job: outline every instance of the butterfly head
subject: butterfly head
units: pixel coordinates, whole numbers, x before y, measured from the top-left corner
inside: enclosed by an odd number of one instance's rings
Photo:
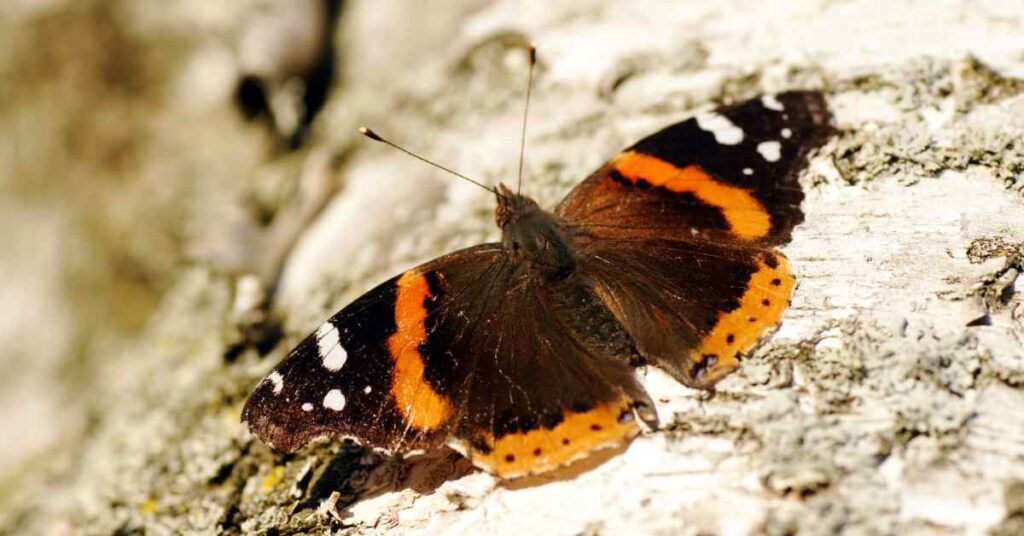
[[[495,213],[496,224],[502,229],[502,244],[512,261],[549,280],[562,279],[571,273],[575,267],[575,262],[562,224],[556,217],[540,208],[534,200],[512,191],[503,184],[499,184],[495,192],[497,199],[497,207]]]

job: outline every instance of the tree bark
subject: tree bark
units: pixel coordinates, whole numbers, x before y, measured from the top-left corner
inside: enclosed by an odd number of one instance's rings
[[[1013,1],[924,3],[865,0],[637,2],[434,1],[346,2],[336,38],[341,75],[306,147],[292,153],[274,148],[267,133],[241,123],[224,97],[198,103],[203,62],[216,66],[222,51],[210,36],[229,35],[229,25],[190,32],[200,15],[178,13],[157,24],[153,15],[175,12],[161,3],[114,3],[129,36],[151,46],[144,58],[156,72],[145,90],[169,98],[137,104],[153,120],[131,132],[169,124],[135,154],[128,203],[149,201],[160,178],[199,195],[163,200],[160,206],[188,214],[185,239],[155,246],[171,260],[152,271],[167,283],[139,333],[66,353],[87,355],[74,385],[73,425],[62,427],[48,448],[19,461],[1,498],[0,531],[21,534],[237,533],[554,534],[1020,534],[1024,529],[1024,301],[1013,285],[1024,264],[1024,7]],[[781,328],[710,396],[678,385],[654,369],[644,375],[664,425],[615,455],[551,476],[502,483],[446,450],[396,460],[341,442],[321,442],[290,456],[276,455],[239,424],[240,407],[259,378],[323,319],[377,282],[442,252],[496,238],[492,195],[358,137],[363,122],[418,152],[486,183],[514,178],[526,74],[525,43],[537,43],[540,59],[527,136],[526,191],[548,208],[617,150],[708,105],[796,87],[825,90],[840,130],[813,160],[804,177],[806,219],[784,249],[799,283]],[[286,337],[265,355],[245,346],[233,360],[224,355],[248,330],[282,318]],[[164,25],[190,44],[183,58],[159,63],[167,38],[146,37]],[[267,229],[235,221],[253,197],[277,215]],[[189,173],[167,171],[169,147],[191,165]],[[101,92],[89,98],[118,100],[118,93]],[[111,256],[132,244],[106,245]]]

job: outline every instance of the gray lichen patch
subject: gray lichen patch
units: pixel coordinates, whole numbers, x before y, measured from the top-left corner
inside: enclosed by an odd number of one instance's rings
[[[967,251],[968,257],[972,263],[981,263],[994,258],[1005,258],[1008,266],[1019,269],[1024,265],[1024,242],[1017,242],[1001,237],[979,238],[972,242]]]
[[[1011,97],[1015,97],[1024,93],[1024,80],[1017,78],[1003,75],[974,56],[968,55],[961,60],[953,63],[951,70],[952,93],[956,100],[958,111],[964,112],[983,104],[994,104]]]
[[[66,459],[70,465],[43,462],[36,471],[49,477],[42,479],[24,477],[12,502],[34,515],[5,518],[5,527],[17,533],[53,533],[62,524],[87,527],[104,533],[151,525],[156,519],[184,530],[220,509],[216,498],[203,498],[210,489],[204,486],[228,459],[240,456],[240,444],[245,440],[236,423],[237,416],[219,395],[226,378],[222,373],[222,344],[217,327],[226,315],[230,295],[227,280],[200,270],[185,271],[148,326],[144,342],[110,358],[99,373],[88,405],[98,417],[83,437],[65,442],[48,454],[47,461]],[[64,499],[38,501],[36,492],[45,497],[59,492]],[[91,492],[93,488],[106,490],[101,494]]]
[[[963,170],[975,165],[989,169],[1010,188],[1020,191],[1020,177],[1024,169],[1024,126],[1020,119],[1024,104],[1024,80],[1001,76],[971,55],[959,61],[945,62],[923,59],[874,78],[856,79],[837,84],[846,91],[880,94],[901,114],[898,122],[873,121],[850,129],[836,141],[835,162],[843,178],[852,183],[870,180],[884,173],[909,178],[911,185],[917,177],[935,175],[942,171]]]
[[[988,354],[966,327],[952,330],[917,322],[893,328],[869,323],[856,322],[831,327],[815,345],[777,346],[754,355],[744,363],[743,388],[759,396],[740,404],[717,396],[698,410],[678,414],[670,436],[682,440],[698,435],[731,438],[738,452],[747,452],[754,458],[763,491],[782,499],[803,501],[799,509],[786,501],[768,500],[762,530],[768,533],[831,534],[841,526],[867,532],[909,530],[943,517],[943,512],[925,507],[927,491],[921,487],[908,497],[901,497],[903,486],[918,486],[922,478],[972,479],[973,470],[961,467],[963,458],[999,417],[986,394],[999,385],[979,384]],[[776,383],[764,381],[775,373],[757,372],[778,369],[784,362],[793,368],[790,382]],[[986,484],[979,493],[995,493],[1006,475]],[[916,515],[903,520],[897,513],[909,507]]]

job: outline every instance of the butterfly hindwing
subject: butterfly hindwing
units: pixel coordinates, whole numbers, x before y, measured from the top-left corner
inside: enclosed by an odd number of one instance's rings
[[[449,374],[458,397],[453,446],[464,452],[476,465],[501,476],[509,477],[541,472],[578,459],[597,449],[622,445],[639,432],[633,411],[651,426],[657,425],[653,405],[636,378],[630,363],[637,356],[631,340],[607,309],[588,289],[582,279],[576,276],[539,286],[510,263],[488,275],[488,288],[481,287],[459,300],[459,307],[446,307],[438,317],[432,344],[436,344],[428,370],[436,368],[439,374]],[[466,325],[449,321],[450,316],[465,316],[471,322]],[[463,285],[456,277],[448,279],[453,288]]]
[[[778,325],[796,283],[781,252],[705,242],[664,240],[625,241],[594,240],[584,248],[597,262],[586,263],[587,276],[594,282],[595,290],[614,312],[634,339],[641,355],[686,385],[699,388],[708,388],[739,367],[737,356],[753,347],[764,333]]]

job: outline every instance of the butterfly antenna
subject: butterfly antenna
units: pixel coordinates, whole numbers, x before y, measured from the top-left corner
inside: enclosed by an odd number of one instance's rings
[[[446,167],[432,161],[410,151],[382,137],[372,130],[366,127],[360,127],[359,132],[370,139],[387,145],[432,166],[471,183],[497,195],[497,192],[494,187],[488,186]]]
[[[517,196],[521,191],[523,172],[527,122],[531,97],[534,72],[536,61],[536,48],[532,43],[529,48],[529,70],[527,92],[522,124],[521,139],[520,154],[517,187]]]

